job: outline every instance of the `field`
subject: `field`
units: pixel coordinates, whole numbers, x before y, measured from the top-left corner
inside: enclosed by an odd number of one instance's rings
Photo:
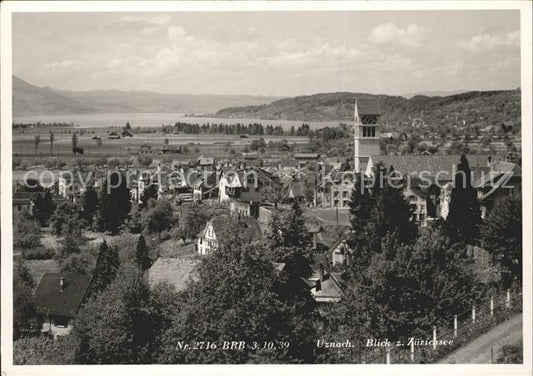
[[[201,155],[218,157],[228,155],[230,150],[243,151],[255,139],[263,138],[267,144],[269,141],[278,142],[285,139],[289,143],[303,144],[308,142],[308,138],[300,136],[251,136],[244,138],[234,135],[212,134],[201,134],[197,135],[183,134],[144,133],[118,139],[108,139],[108,133],[111,129],[95,128],[84,129],[84,134],[78,134],[78,146],[84,149],[83,157],[120,156],[127,156],[139,154],[140,145],[150,145],[156,154],[164,146],[165,138],[169,141],[168,148],[172,150],[187,147],[188,151],[187,155],[181,154],[183,158],[189,159]],[[37,157],[37,158],[54,156],[68,157],[73,156],[72,149],[72,134],[73,128],[58,128],[54,130],[54,140],[51,155],[50,151],[49,128],[33,128],[22,130],[13,130],[13,156]],[[101,137],[102,144],[99,148],[96,140],[91,138],[95,136]],[[35,137],[38,133],[40,142],[35,152]],[[176,159],[180,157],[173,155]]]

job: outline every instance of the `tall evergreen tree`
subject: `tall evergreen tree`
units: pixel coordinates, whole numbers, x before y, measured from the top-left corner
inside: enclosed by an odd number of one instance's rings
[[[150,199],[157,200],[158,198],[158,186],[155,184],[151,184],[142,191],[139,206],[140,209],[144,209],[148,207],[148,203]]]
[[[136,251],[136,260],[137,266],[143,271],[147,271],[150,267],[152,262],[150,258],[147,246],[145,240],[144,236],[141,234],[139,237],[137,244]]]
[[[384,184],[376,198],[372,214],[372,220],[374,224],[374,236],[380,240],[388,233],[396,233],[399,241],[404,243],[411,241],[416,237],[417,231],[417,227],[412,218],[412,211],[403,195],[404,186],[399,176],[395,174],[393,167],[391,166],[389,173],[384,180]],[[375,247],[381,247],[378,243]]]
[[[124,222],[128,216],[131,209],[131,195],[130,190],[127,186],[127,180],[121,172],[114,171],[110,174],[108,179],[104,182],[102,191],[100,195],[96,223],[98,228],[102,231],[108,231],[114,234],[118,233],[120,227]]]
[[[33,215],[39,222],[41,226],[45,226],[53,213],[55,209],[55,205],[51,194],[49,190],[47,190],[43,193],[37,193],[34,198],[33,205],[34,203],[33,210]]]
[[[101,291],[111,284],[115,277],[120,263],[118,252],[115,247],[109,247],[105,239],[100,246],[100,247],[93,275],[93,278],[91,286],[91,292],[96,293]]]
[[[521,281],[522,277],[522,202],[520,194],[515,194],[498,198],[482,224],[480,232],[483,247],[489,251],[497,265],[501,265],[502,275],[502,283],[505,287],[509,287],[511,283],[515,278]]]
[[[452,189],[450,206],[448,215],[446,219],[446,227],[448,235],[453,242],[459,242],[465,244],[472,244],[477,242],[479,233],[479,227],[481,223],[481,212],[476,190],[472,185],[471,171],[466,157],[463,153],[454,180],[454,186]]]
[[[75,323],[75,330],[73,334],[79,342],[76,354],[76,363],[89,364],[139,364],[152,363],[157,353],[154,347],[164,321],[157,314],[161,311],[152,299],[149,288],[144,279],[141,271],[131,264],[125,264],[120,269],[115,279],[106,290],[92,297],[81,309]]]
[[[92,226],[93,220],[98,208],[98,195],[92,184],[89,183],[85,191],[82,196],[81,201],[82,216],[88,223],[88,224]]]

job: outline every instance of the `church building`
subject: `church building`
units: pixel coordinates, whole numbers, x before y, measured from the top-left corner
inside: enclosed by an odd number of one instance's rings
[[[354,168],[355,172],[365,172],[368,164],[369,158],[380,154],[380,141],[379,130],[380,126],[378,123],[381,113],[379,103],[374,100],[362,100],[360,99],[355,101],[354,112]]]

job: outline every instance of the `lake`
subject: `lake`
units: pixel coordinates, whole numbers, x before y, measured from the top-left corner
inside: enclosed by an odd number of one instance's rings
[[[239,123],[247,125],[251,123],[260,123],[264,125],[271,125],[276,126],[280,125],[285,129],[289,129],[293,126],[297,129],[304,121],[245,119],[235,119],[204,117],[192,117],[182,113],[98,113],[96,114],[77,114],[13,116],[13,122],[20,123],[73,123],[75,127],[84,128],[115,127],[123,127],[128,121],[132,127],[159,127],[162,125],[172,125],[177,122],[196,123],[200,124],[209,123],[226,124],[230,125]],[[327,122],[304,122],[312,129],[318,129],[328,126],[333,127],[338,126],[341,121],[331,121]]]

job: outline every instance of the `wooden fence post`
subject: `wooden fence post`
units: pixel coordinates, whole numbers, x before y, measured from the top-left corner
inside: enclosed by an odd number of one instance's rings
[[[506,307],[509,308],[510,308],[511,297],[510,290],[511,289],[507,289],[506,303]]]
[[[414,361],[414,337],[411,341],[410,352],[410,358],[413,363]]]
[[[491,319],[493,317],[494,305],[494,300],[492,296],[491,295],[490,302],[490,315]]]
[[[472,324],[475,324],[476,317],[475,304],[472,308]]]
[[[454,338],[457,338],[457,327],[458,329],[457,320],[457,315],[454,315],[454,324],[453,322],[454,328],[454,335],[453,333]]]
[[[433,326],[433,350],[436,350],[437,334],[437,327],[435,326]]]

